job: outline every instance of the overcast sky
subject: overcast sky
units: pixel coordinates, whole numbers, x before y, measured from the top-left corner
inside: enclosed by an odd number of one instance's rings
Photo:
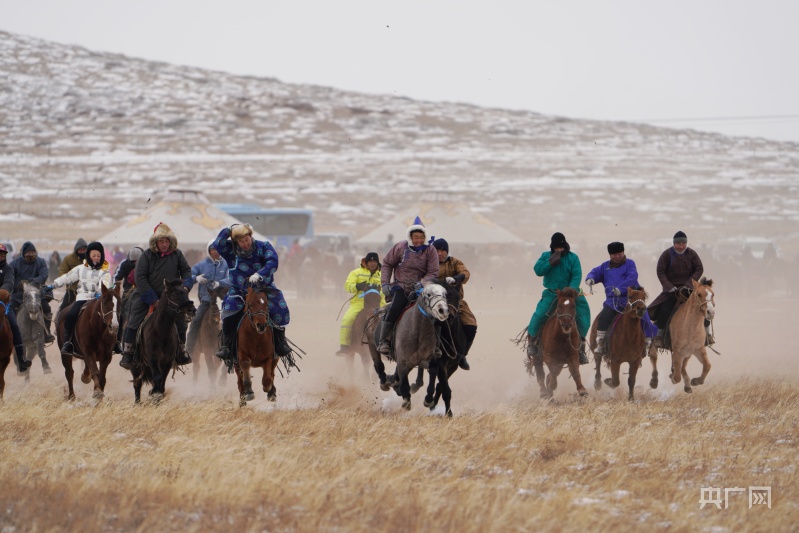
[[[466,102],[484,106],[522,109],[577,118],[640,121],[740,135],[799,141],[799,0],[679,0],[645,1],[559,0],[405,1],[257,0],[0,0],[0,30],[132,56],[243,74],[274,77],[286,82],[315,84],[368,93],[387,93],[425,100]]]

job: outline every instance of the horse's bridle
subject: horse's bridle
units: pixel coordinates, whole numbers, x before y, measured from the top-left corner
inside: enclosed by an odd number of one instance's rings
[[[111,311],[107,312],[103,311],[103,302],[102,295],[99,299],[98,310],[98,314],[101,318],[104,323],[109,329],[110,325],[106,320],[107,315],[113,315],[114,311],[113,305]],[[112,292],[112,302],[114,298],[118,298],[116,294]]]
[[[253,317],[260,316],[265,316],[267,326],[271,325],[270,324],[270,320],[267,311],[261,310],[253,312],[249,303],[246,303],[246,308],[245,313],[247,316],[253,329],[260,335],[264,334],[266,332],[266,328],[262,331],[257,327],[254,321]]]
[[[428,309],[432,311],[434,305],[437,305],[438,301],[442,300],[446,303],[446,295],[430,294],[426,294],[422,293],[421,296],[425,303]],[[417,300],[417,306],[422,314],[427,317],[433,318],[432,317],[429,312],[425,311],[425,310],[420,304]],[[449,309],[449,305],[447,302],[447,306]]]
[[[624,314],[631,313],[635,312],[635,308],[633,306],[638,303],[642,303],[644,305],[644,309],[646,309],[645,301],[642,299],[636,299],[638,300],[629,301],[627,302],[625,310],[623,312]]]

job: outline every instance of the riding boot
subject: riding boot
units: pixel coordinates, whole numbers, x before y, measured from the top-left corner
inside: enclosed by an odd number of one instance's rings
[[[715,342],[715,340],[711,332],[709,324],[708,326],[705,326],[706,335],[705,346],[712,346]]]
[[[652,341],[657,348],[663,348],[664,346],[664,342],[665,328],[663,329],[658,329],[658,331],[656,335]]]
[[[119,340],[117,340],[114,345],[112,352],[114,354],[121,354],[123,350],[122,351],[122,346]]]
[[[349,346],[345,345],[340,345],[340,349],[339,350],[335,355],[340,356],[344,356],[348,355],[352,353]]]
[[[122,357],[119,364],[123,368],[127,370],[131,370],[133,366],[135,332],[135,330],[127,328],[124,335]]]
[[[605,341],[606,331],[602,331],[598,330],[596,338],[596,348],[594,351],[594,355],[604,355],[605,351]]]
[[[586,353],[586,342],[585,338],[581,338],[581,342],[579,348],[579,365],[589,364],[589,360]]]
[[[19,374],[24,374],[32,366],[32,362],[26,360],[25,354],[24,345],[16,345],[15,348],[17,358],[18,370]]]
[[[388,356],[390,355],[391,349],[388,339],[388,337],[394,327],[394,323],[383,320],[379,322],[375,334],[375,342],[377,346],[376,349],[381,355]]]
[[[45,336],[44,341],[47,343],[51,343],[56,340],[55,336],[50,333],[51,326],[52,320],[52,313],[44,314],[45,332]]]
[[[192,363],[191,357],[186,348],[185,344],[179,341],[175,359],[175,363],[180,366],[187,365]]]
[[[533,359],[539,355],[538,341],[539,337],[537,336],[528,336],[527,350],[527,354],[528,358]]]
[[[276,355],[281,356],[285,356],[290,354],[291,350],[286,340],[285,329],[275,326],[277,327],[273,327],[273,337]]]
[[[458,365],[460,369],[466,370],[470,370],[470,366],[467,360],[466,359],[466,355],[462,354],[459,357]]]
[[[67,340],[62,346],[60,352],[63,355],[70,356],[74,354],[74,347],[71,341],[72,340]]]

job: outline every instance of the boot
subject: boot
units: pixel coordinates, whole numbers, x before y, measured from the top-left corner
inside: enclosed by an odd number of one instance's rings
[[[596,348],[593,353],[600,356],[605,353],[605,342],[606,331],[599,331],[598,329],[596,339]]]
[[[335,355],[340,356],[344,356],[348,355],[352,353],[350,350],[349,346],[344,345],[340,345],[340,349],[339,350]]]
[[[45,314],[44,317],[45,326],[44,339],[45,343],[51,343],[56,340],[55,336],[50,333],[52,318],[52,314]]]
[[[188,352],[184,343],[179,343],[175,359],[175,363],[180,366],[191,364],[192,362],[191,356]]]
[[[539,355],[538,342],[538,335],[529,337],[528,336],[527,353],[528,358],[533,359]]]
[[[23,374],[32,366],[31,362],[26,360],[25,353],[23,345],[16,345],[15,348],[17,359],[18,369],[18,373]]]
[[[273,330],[273,339],[275,347],[275,351],[276,355],[281,356],[285,356],[290,354],[291,350],[286,340],[284,328],[274,327]]]
[[[663,348],[664,346],[664,341],[665,329],[658,329],[657,335],[655,337],[652,341],[657,348]]]
[[[708,326],[705,326],[706,335],[705,346],[712,346],[715,342],[715,340],[711,332],[709,324]]]
[[[470,366],[467,360],[466,359],[466,355],[460,355],[460,357],[458,363],[459,368],[463,369],[464,370],[470,370]]]
[[[586,354],[586,342],[585,338],[581,338],[581,341],[579,349],[579,365],[589,364],[589,360]]]
[[[377,327],[375,335],[375,342],[377,346],[377,350],[381,355],[388,356],[390,355],[391,349],[388,339],[388,337],[394,326],[393,322],[381,321]]]
[[[115,343],[115,344],[112,351],[113,354],[121,354],[123,350],[121,344],[119,340],[118,339]]]
[[[127,370],[131,370],[133,366],[133,361],[134,351],[132,342],[125,342],[123,348],[122,357],[119,364],[123,368]]]
[[[74,354],[74,347],[71,341],[72,340],[67,340],[63,345],[61,348],[60,352],[62,355],[71,356]]]

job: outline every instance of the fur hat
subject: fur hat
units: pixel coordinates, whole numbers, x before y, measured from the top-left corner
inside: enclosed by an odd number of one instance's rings
[[[570,251],[570,247],[564,235],[559,232],[557,232],[552,235],[551,240],[550,248],[552,252],[557,248],[564,248],[566,252]]]
[[[608,254],[624,253],[624,244],[620,242],[612,242],[607,245]]]
[[[136,261],[140,258],[143,253],[143,249],[140,247],[133,247],[129,252],[127,258],[131,261]]]
[[[674,245],[675,244],[680,243],[687,243],[687,237],[685,233],[681,231],[679,231],[674,235],[673,240]]]
[[[235,241],[236,240],[247,235],[252,236],[253,232],[252,226],[248,224],[234,224],[231,228],[231,239]]]
[[[372,260],[376,261],[376,262],[380,263],[378,254],[375,252],[368,252],[364,258],[364,264],[365,264]]]
[[[434,249],[435,248],[438,250],[443,250],[449,253],[449,250],[448,243],[445,239],[441,238],[437,239],[433,242]]]
[[[162,222],[155,227],[154,232],[149,239],[149,248],[154,253],[158,253],[157,241],[162,238],[167,238],[170,242],[170,246],[167,253],[173,253],[178,247],[178,243],[177,238],[169,226]]]
[[[411,235],[413,232],[420,231],[427,237],[427,231],[424,225],[419,216],[416,217],[412,225],[409,226],[407,232],[407,239],[410,245],[412,241]]]
[[[93,242],[87,245],[86,255],[86,259],[84,260],[88,266],[95,269],[99,269],[105,262],[104,249],[103,245],[99,242]],[[95,250],[99,251],[101,255],[99,262],[95,263],[91,262],[90,257],[90,252]]]

